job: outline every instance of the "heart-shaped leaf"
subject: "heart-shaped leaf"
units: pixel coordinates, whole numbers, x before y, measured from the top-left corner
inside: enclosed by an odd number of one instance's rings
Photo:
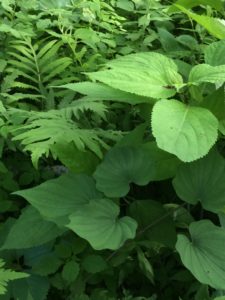
[[[96,172],[94,173],[94,177],[97,183],[96,182],[97,189],[103,192],[106,196],[111,197],[121,197],[126,195],[129,191],[130,187],[130,183],[134,183],[138,185],[145,185],[150,182],[150,180],[154,178],[154,174],[156,173],[154,163],[151,158],[147,151],[140,148],[130,147],[115,147],[108,152],[105,157],[102,163],[98,166]]]
[[[207,220],[201,220],[203,221],[194,222],[190,225],[189,229],[191,237],[192,242],[184,235],[180,234],[177,241],[176,248],[180,255],[183,263],[202,284],[207,284],[216,289],[225,289],[225,253],[224,249],[225,245],[225,232],[224,228],[216,227],[211,221]]]
[[[179,168],[175,178],[173,181],[173,185],[178,196],[184,201],[193,204],[197,204],[199,201],[205,209],[213,212],[217,212],[225,207],[225,160],[215,151],[211,151],[207,156],[195,162],[188,164],[183,165]]]
[[[98,250],[107,249],[115,250],[121,247],[127,239],[133,239],[135,235],[137,224],[135,220],[131,218],[126,216],[118,219],[119,213],[119,207],[115,203],[108,199],[100,199],[92,201],[88,204],[84,205],[81,209],[73,213],[69,218],[71,222],[66,226],[77,234],[88,241],[94,249]]]

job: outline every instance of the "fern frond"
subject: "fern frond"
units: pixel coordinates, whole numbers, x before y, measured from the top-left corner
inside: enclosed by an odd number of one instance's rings
[[[79,128],[77,123],[75,123],[61,116],[56,115],[56,111],[50,111],[48,112],[39,114],[33,114],[25,125],[20,126],[12,131],[14,141],[20,141],[24,147],[24,151],[29,151],[31,154],[33,164],[37,167],[39,158],[43,155],[48,156],[50,152],[54,149],[54,145],[64,145],[73,142],[79,151],[90,150],[102,159],[102,149],[108,149],[109,147],[106,141],[113,141],[117,140],[123,136],[121,132],[104,131],[99,129],[87,129]]]

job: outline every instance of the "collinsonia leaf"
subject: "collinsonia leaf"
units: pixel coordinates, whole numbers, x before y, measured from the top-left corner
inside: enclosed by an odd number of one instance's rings
[[[15,194],[22,196],[44,216],[48,219],[51,219],[57,223],[62,217],[63,219],[72,213],[81,206],[89,202],[89,200],[99,198],[101,197],[101,193],[96,190],[94,181],[92,178],[85,175],[77,175],[72,173],[63,175],[59,178],[47,181],[36,187],[29,189],[16,192]]]
[[[138,185],[145,185],[153,179],[156,172],[154,165],[154,161],[152,161],[147,151],[144,151],[143,149],[127,146],[129,147],[116,147],[110,150],[106,155],[103,161],[97,168],[94,175],[96,182],[97,189],[103,192],[106,196],[111,197],[121,197],[126,195],[129,191],[130,187],[130,183],[134,183]]]
[[[197,204],[199,201],[203,207],[207,210],[214,212],[218,212],[225,207],[225,187],[224,183],[225,179],[225,161],[223,157],[217,152],[213,150],[205,157],[195,162],[189,164],[185,164],[180,167],[174,180],[173,181],[173,185],[178,196],[183,200],[191,204]]]
[[[190,225],[189,230],[191,237],[191,242],[184,234],[179,234],[177,243],[176,248],[180,255],[183,263],[202,284],[207,284],[216,289],[225,289],[225,284],[224,280],[225,274],[225,254],[224,250],[225,240],[225,232],[224,228],[216,227],[211,221],[207,220],[202,220],[197,222],[194,222]]]
[[[210,44],[207,46],[204,52],[205,62],[207,64],[213,66],[225,65],[225,54],[224,56],[225,50],[225,40],[221,40]]]
[[[152,52],[141,53],[133,54],[118,58],[107,63],[107,66],[111,68],[110,70],[105,70],[87,74],[93,80],[97,80],[108,85],[113,88],[138,95],[153,98],[168,98],[173,96],[179,88],[183,86],[183,82],[182,77],[178,74],[176,65],[172,60],[161,54]]]
[[[72,83],[61,86],[59,87],[68,89],[87,96],[83,98],[83,100],[96,101],[114,101],[119,102],[128,103],[133,105],[141,103],[154,103],[155,101],[154,99],[150,99],[147,97],[135,95],[131,93],[125,92],[111,87],[101,83],[91,82],[81,82],[77,83]]]
[[[189,75],[189,83],[191,84],[198,85],[204,82],[214,83],[218,83],[225,82],[225,65],[216,66],[212,66],[205,64],[200,64],[193,67]]]
[[[174,154],[181,160],[185,162],[190,162],[200,158],[207,154],[217,139],[218,125],[218,121],[214,115],[207,109],[199,107],[193,107],[182,103],[176,100],[161,100],[154,105],[152,115],[152,130],[158,146],[161,149]]]
[[[81,209],[74,212],[69,218],[71,222],[66,226],[69,228],[81,237],[87,240],[95,250],[99,250],[108,249],[115,250],[121,247],[127,239],[133,239],[135,236],[137,225],[135,220],[127,216],[118,219],[119,213],[119,207],[115,203],[108,199],[98,199],[100,200],[90,201],[89,204],[84,205]]]
[[[224,39],[225,37],[225,26],[222,20],[215,18],[203,15],[199,15],[195,13],[194,13],[180,5],[176,4],[175,6],[181,11],[194,20],[199,24],[205,28],[209,33],[219,39]]]
[[[24,210],[19,218],[13,225],[1,249],[21,249],[35,247],[42,244],[46,243],[52,240],[62,233],[62,232],[54,223],[50,222],[44,220],[36,209],[30,206]]]

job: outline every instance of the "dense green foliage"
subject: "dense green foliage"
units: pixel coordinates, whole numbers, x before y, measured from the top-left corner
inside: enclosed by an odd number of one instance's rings
[[[225,0],[106,0],[1,0],[0,5],[0,156],[0,300],[225,300],[225,295],[225,30]]]

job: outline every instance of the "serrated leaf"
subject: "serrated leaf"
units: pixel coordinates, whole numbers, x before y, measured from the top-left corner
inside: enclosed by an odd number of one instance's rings
[[[188,268],[197,279],[199,281],[204,284],[207,284],[216,289],[225,289],[225,284],[224,280],[225,274],[225,252],[223,251],[225,243],[225,232],[224,228],[216,227],[211,221],[207,220],[203,220],[196,222],[194,222],[190,225],[189,230],[191,237],[191,242],[185,235],[179,234],[178,239],[176,246],[176,248],[180,255],[182,261],[186,268]]]
[[[218,121],[214,115],[207,109],[199,107],[193,107],[182,103],[176,100],[161,100],[154,105],[152,115],[152,128],[153,134],[156,139],[157,144],[159,148],[175,155],[181,160],[185,162],[190,162],[200,158],[207,154],[216,141],[218,133]]]
[[[73,260],[69,261],[64,265],[62,272],[62,276],[64,280],[68,283],[73,283],[71,282],[75,281],[79,274],[80,270],[79,264],[75,261],[71,261]]]
[[[107,63],[107,66],[111,68],[110,70],[99,71],[94,73],[89,73],[88,76],[93,80],[97,80],[119,90],[142,96],[154,98],[168,98],[173,96],[179,88],[183,86],[183,81],[181,76],[177,72],[177,66],[172,60],[161,54],[152,52],[146,53],[131,54],[114,60]]]
[[[99,255],[87,255],[89,256],[85,256],[82,262],[82,266],[86,272],[93,274],[100,272],[101,272],[107,269],[107,264],[105,260]]]
[[[217,212],[225,207],[225,187],[224,183],[225,179],[225,162],[224,158],[220,156],[218,152],[212,150],[207,156],[195,162],[188,164],[182,165],[179,169],[174,180],[173,181],[173,185],[178,196],[184,201],[196,205],[199,201],[205,209],[213,212]]]
[[[127,239],[133,239],[135,235],[137,224],[135,220],[131,218],[126,216],[118,219],[119,213],[119,207],[115,203],[108,199],[100,199],[92,201],[88,204],[83,206],[80,210],[75,211],[69,218],[71,222],[66,226],[77,234],[88,241],[94,249],[98,250],[107,249],[115,250],[121,247]]]
[[[20,216],[15,222],[12,227],[1,249],[22,249],[34,247],[48,242],[54,239],[64,231],[60,230],[54,223],[44,220],[36,209],[30,206],[24,210]]]
[[[47,181],[36,187],[29,189],[16,192],[15,194],[22,196],[44,216],[48,219],[52,219],[56,222],[60,221],[61,219],[65,220],[66,217],[75,211],[81,206],[88,203],[92,199],[101,198],[101,193],[96,190],[94,181],[92,178],[85,175],[66,174],[59,177],[59,178]]]
[[[221,40],[213,43],[210,43],[206,48],[204,52],[205,62],[207,64],[213,66],[225,65],[225,54],[224,56],[225,48],[225,40]]]
[[[212,66],[205,64],[201,64],[194,66],[191,70],[191,71],[189,75],[189,83],[191,84],[198,85],[204,82],[215,83],[220,83],[225,82],[225,65],[216,66]]]

